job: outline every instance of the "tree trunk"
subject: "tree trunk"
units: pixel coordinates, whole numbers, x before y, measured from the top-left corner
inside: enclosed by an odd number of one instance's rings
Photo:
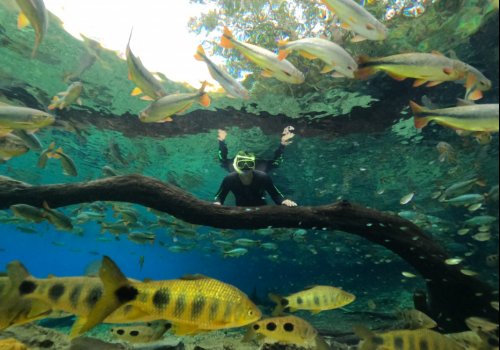
[[[444,263],[450,257],[443,248],[429,237],[417,226],[402,218],[347,202],[342,202],[323,206],[290,208],[279,206],[269,206],[254,208],[247,208],[216,206],[209,202],[202,201],[178,188],[155,179],[138,175],[130,175],[104,179],[85,183],[39,186],[32,186],[7,178],[0,178],[0,209],[7,209],[12,205],[21,203],[41,207],[45,201],[53,208],[98,201],[110,201],[134,203],[163,212],[190,223],[224,229],[294,228],[338,230],[358,235],[389,249],[401,257],[414,267],[426,281],[431,315],[446,332],[460,331],[465,329],[464,321],[467,317],[478,316],[496,320],[496,311],[490,306],[491,301],[498,300],[492,287],[473,276],[467,276],[460,272],[462,266],[449,266]]]

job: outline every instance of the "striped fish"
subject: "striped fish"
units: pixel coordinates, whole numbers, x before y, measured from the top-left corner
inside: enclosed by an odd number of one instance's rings
[[[235,48],[239,51],[249,60],[264,70],[262,74],[265,77],[273,77],[283,82],[294,84],[302,84],[305,80],[303,73],[298,70],[294,65],[287,60],[279,60],[278,55],[264,48],[251,44],[238,41],[234,38],[232,33],[226,26],[221,41],[221,46],[228,49]]]
[[[102,322],[111,314],[136,296],[137,292],[110,258],[105,257],[99,272],[99,278],[83,277],[52,278],[46,279],[36,279],[32,277],[25,278],[20,284],[18,290],[21,297],[30,300],[37,300],[49,305],[53,311],[61,311],[76,315],[78,318],[71,331],[71,338],[80,335]]]
[[[217,280],[202,276],[194,276],[175,280],[157,281],[133,284],[139,295],[129,304],[149,315],[153,315],[158,319],[168,320],[174,324],[174,332],[178,335],[194,334],[203,331],[242,327],[261,319],[261,312],[246,295],[235,287]]]
[[[416,350],[465,350],[461,345],[441,334],[431,330],[426,329],[393,331],[381,334],[375,334],[369,330],[362,326],[355,326],[355,333],[364,340],[360,343],[359,350]]]
[[[356,298],[355,296],[338,288],[327,286],[313,286],[309,288],[284,298],[280,296],[272,294],[269,295],[270,299],[276,303],[277,305],[273,313],[273,316],[281,315],[284,311],[288,309],[292,312],[299,310],[306,310],[311,311],[312,314],[316,314],[322,311],[336,309],[343,307],[353,302]]]
[[[219,67],[214,64],[207,56],[203,47],[200,44],[195,55],[195,59],[202,61],[206,63],[208,68],[211,75],[224,89],[230,96],[237,98],[241,98],[247,100],[251,97],[247,89],[239,82],[230,75],[223,67]]]

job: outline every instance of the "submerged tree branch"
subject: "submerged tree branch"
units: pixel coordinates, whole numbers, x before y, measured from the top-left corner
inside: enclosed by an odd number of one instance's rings
[[[0,178],[0,209],[7,209],[12,205],[21,203],[41,207],[45,201],[53,208],[98,201],[110,201],[134,203],[163,212],[190,223],[224,229],[256,229],[270,227],[338,230],[361,236],[394,252],[414,267],[427,282],[430,313],[447,332],[465,329],[464,321],[466,317],[479,316],[495,319],[496,313],[489,303],[497,299],[491,286],[472,276],[466,276],[460,271],[462,267],[445,265],[445,260],[450,257],[442,247],[428,236],[417,226],[402,218],[347,202],[342,202],[324,206],[288,208],[279,206],[270,206],[255,208],[245,208],[216,206],[209,202],[203,201],[178,188],[155,179],[139,175],[129,175],[82,183],[41,186],[32,186],[6,178]]]

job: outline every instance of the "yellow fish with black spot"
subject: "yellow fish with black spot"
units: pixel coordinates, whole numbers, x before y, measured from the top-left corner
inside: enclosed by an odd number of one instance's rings
[[[180,279],[139,283],[131,283],[138,292],[137,296],[128,304],[147,315],[172,322],[175,335],[193,334],[205,331],[242,327],[261,319],[261,312],[245,294],[233,286],[205,276],[191,276]]]
[[[363,339],[359,347],[360,350],[399,350],[403,349],[422,350],[432,350],[436,349],[445,350],[465,350],[462,346],[456,342],[437,332],[428,329],[410,330],[404,330],[392,331],[380,334],[376,334],[362,326],[355,326],[355,332],[359,337]]]
[[[42,302],[50,306],[53,311],[61,311],[76,315],[78,319],[73,326],[71,333],[72,337],[80,335],[107,319],[110,315],[128,302],[136,297],[137,292],[111,259],[105,257],[99,272],[99,278],[85,277],[74,277],[39,279],[28,277],[24,278],[17,289],[21,298],[28,300],[34,300]],[[133,307],[128,309],[122,308],[122,315],[133,314]],[[15,276],[22,275],[22,270],[17,269],[10,272]]]
[[[312,314],[316,314],[322,311],[337,309],[350,304],[355,301],[356,297],[352,294],[335,287],[327,286],[313,286],[300,292],[291,295],[287,297],[283,297],[273,294],[269,295],[270,299],[276,303],[277,305],[273,313],[273,316],[281,315],[284,311],[288,309],[292,312],[299,310],[304,310],[311,311]]]
[[[271,344],[275,343],[295,345],[302,348],[311,349],[330,349],[324,341],[318,334],[317,330],[310,324],[306,321],[295,316],[280,317],[268,318],[255,323],[249,327],[248,331],[244,337],[243,342],[247,342],[257,338],[265,344]]]

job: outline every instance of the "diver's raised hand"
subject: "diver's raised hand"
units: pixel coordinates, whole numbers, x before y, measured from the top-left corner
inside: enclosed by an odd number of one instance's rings
[[[225,130],[219,129],[218,132],[218,140],[221,141],[225,141],[225,140],[227,136],[227,132]]]
[[[283,131],[281,139],[281,143],[283,146],[287,146],[292,143],[292,139],[293,139],[295,135],[293,132],[296,129],[292,126],[287,126]]]
[[[289,207],[296,207],[299,205],[293,201],[286,199],[288,200],[284,200],[281,204],[281,205]]]

